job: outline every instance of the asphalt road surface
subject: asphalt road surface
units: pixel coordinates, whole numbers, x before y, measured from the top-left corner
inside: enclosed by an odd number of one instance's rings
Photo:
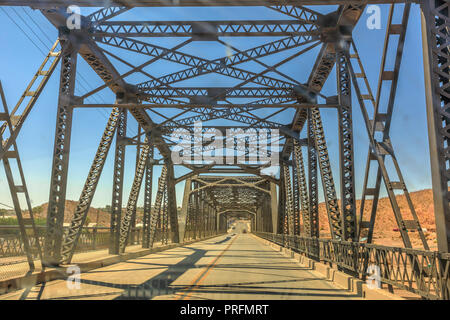
[[[79,287],[75,281],[69,283],[63,280],[52,281],[26,289],[0,296],[0,299],[24,299],[28,300],[43,299],[180,299],[184,300],[213,299],[239,300],[244,299],[262,300],[267,299],[360,299],[351,293],[332,284],[320,274],[302,267],[293,260],[286,257],[264,244],[254,236],[248,233],[242,233],[246,228],[238,223],[231,233],[204,241],[112,265],[81,274]]]

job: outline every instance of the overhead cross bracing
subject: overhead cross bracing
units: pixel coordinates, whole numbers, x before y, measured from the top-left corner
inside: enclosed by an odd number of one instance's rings
[[[199,7],[204,6],[208,7],[213,6],[267,6],[265,5],[282,6],[315,5],[341,5],[361,3],[360,0],[271,0],[267,1],[259,0],[247,0],[227,1],[223,0],[215,1],[185,0],[181,0],[178,2],[174,2],[168,1],[164,2],[153,0],[135,0],[131,1],[123,0],[118,1],[110,1],[112,7],[113,6],[128,5],[136,7],[165,7],[190,6]],[[67,5],[68,0],[58,0],[54,1],[48,0],[2,0],[0,4],[8,6],[29,6],[39,8],[44,8]],[[74,0],[71,4],[86,7],[100,7],[104,5],[103,0]],[[367,0],[362,2],[367,3],[383,4],[388,3],[395,3],[416,2],[411,0]]]
[[[150,248],[155,241],[156,232],[162,234],[163,242],[181,242],[225,231],[227,216],[247,214],[252,220],[254,230],[293,236],[319,237],[319,188],[323,193],[331,239],[347,242],[372,243],[381,188],[385,187],[404,247],[413,247],[412,237],[418,235],[421,249],[430,250],[404,178],[406,174],[396,156],[396,147],[391,140],[392,115],[399,106],[396,96],[411,6],[419,3],[423,14],[423,33],[428,119],[435,210],[439,251],[448,252],[450,229],[446,129],[448,34],[448,1],[338,1],[195,1],[121,1],[115,6],[98,10],[88,9],[73,30],[66,25],[73,13],[66,11],[67,1],[0,1],[0,6],[27,6],[37,9],[59,32],[59,37],[15,108],[0,114],[2,139],[1,159],[8,159],[29,113],[56,67],[60,65],[60,83],[50,191],[43,259],[47,265],[69,263],[77,248],[92,200],[96,192],[108,154],[114,154],[114,170],[110,225],[110,253],[123,253],[132,241],[140,190],[144,192],[143,246]],[[111,111],[69,227],[63,228],[67,195],[68,172],[73,114],[82,108],[104,108]],[[372,88],[354,33],[367,6],[373,4],[389,6],[390,10],[377,89]],[[135,7],[248,6],[263,7],[270,18],[240,20],[208,19],[144,21],[128,20]],[[357,207],[355,177],[355,126],[363,128],[369,139],[361,206]],[[76,79],[81,60],[85,61],[103,82],[96,87],[75,95]],[[126,148],[136,146],[137,156],[130,194],[124,194],[124,172]],[[323,117],[323,109],[335,111],[337,124],[338,154],[331,154],[327,118]],[[116,100],[103,103],[90,103],[103,89],[113,92]],[[180,211],[177,207],[176,186],[179,182],[186,184]],[[82,8],[99,6],[98,1],[70,1]],[[407,199],[408,210],[401,208],[397,200],[400,193]],[[129,130],[131,118],[139,124],[138,132],[133,134]],[[352,115],[361,111],[363,123],[355,122]],[[332,90],[324,89],[330,78],[336,79]],[[155,166],[163,166],[160,178],[152,172]],[[389,58],[395,60],[393,70],[385,63]],[[387,100],[380,92],[387,87],[390,93]],[[309,5],[324,5],[328,10],[323,10]],[[394,163],[394,170],[389,169],[388,162]],[[393,19],[395,10],[401,19]]]

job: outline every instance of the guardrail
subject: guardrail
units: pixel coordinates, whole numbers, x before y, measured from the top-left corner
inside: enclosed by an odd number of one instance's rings
[[[17,262],[21,262],[26,260],[25,253],[20,232],[19,226],[9,225],[4,226],[0,226],[0,267],[2,264],[2,258],[10,258],[17,257]],[[82,232],[78,241],[75,252],[84,252],[108,248],[110,239],[110,227],[83,227]],[[129,240],[129,245],[142,244],[142,239],[143,231],[142,227],[131,228]],[[170,242],[172,233],[164,234],[158,230],[155,235],[155,242],[160,242],[165,245]],[[194,232],[186,231],[185,240],[200,239],[203,237],[213,236],[213,232],[199,234]],[[36,228],[41,247],[43,249],[46,230],[46,226],[36,226]],[[29,233],[32,250],[37,247],[35,244],[36,240],[33,235],[31,227],[27,226],[26,228]],[[38,259],[38,254],[35,249],[32,256]],[[8,259],[7,265],[15,262],[14,260]],[[68,226],[63,229],[68,231]]]
[[[108,248],[110,239],[110,228],[106,227],[83,227],[76,249],[76,252],[85,252],[95,250]],[[20,236],[20,231],[18,226],[0,226],[0,258],[17,257],[24,256],[25,253],[21,237]],[[142,243],[142,228],[134,228],[131,230],[130,241],[129,239],[130,244],[138,244]],[[45,226],[36,226],[39,241],[42,248],[43,248],[46,228]],[[36,240],[32,232],[31,227],[27,227],[29,234],[32,248],[36,248],[35,244]],[[33,256],[37,258],[37,252],[33,252]],[[161,237],[157,235],[157,241]]]
[[[419,295],[425,299],[450,300],[450,253],[444,253],[397,247],[391,247],[369,244],[326,239],[258,232],[254,232],[255,235],[297,252],[317,261],[322,261],[336,266],[343,271],[364,280],[368,277],[379,280],[386,285],[409,291]]]
[[[20,233],[19,226],[14,226],[9,225],[5,226],[0,226],[0,281],[14,277],[19,277],[25,275],[30,271]],[[110,227],[83,227],[81,234],[76,247],[75,253],[80,253],[105,249],[109,247],[110,237]],[[172,236],[172,232],[163,233],[161,230],[157,230],[155,236],[154,243],[154,247],[164,246],[171,243]],[[141,226],[136,228],[132,228],[129,236],[128,245],[137,245],[142,244],[143,236],[143,230]],[[37,266],[40,267],[39,255],[36,249],[35,239],[31,227],[26,226],[26,230],[30,237],[32,254]],[[215,234],[212,232],[208,233],[202,232],[201,234],[187,231],[183,242],[194,240],[201,240]],[[36,226],[38,237],[42,249],[44,244],[46,232],[46,226]],[[69,227],[64,227],[65,233]]]

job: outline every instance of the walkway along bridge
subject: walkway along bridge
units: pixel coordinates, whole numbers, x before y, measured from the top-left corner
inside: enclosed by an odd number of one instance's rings
[[[17,103],[9,109],[1,86],[0,152],[20,230],[20,240],[2,238],[2,257],[26,256],[29,270],[74,264],[74,256],[90,237],[83,227],[112,144],[114,164],[110,225],[101,243],[110,255],[123,255],[136,245],[145,248],[205,239],[226,233],[232,219],[246,218],[251,221],[253,235],[239,235],[237,243],[256,236],[293,250],[313,260],[326,262],[353,276],[366,279],[369,265],[379,266],[382,283],[392,289],[406,289],[428,299],[450,299],[450,242],[449,167],[450,163],[449,100],[450,27],[449,0],[283,0],[172,1],[140,0],[111,2],[111,6],[81,17],[74,28],[69,28],[67,22],[77,23],[67,6],[98,7],[105,5],[103,0],[0,0],[0,6],[27,6],[37,10],[58,30],[59,36]],[[430,251],[403,177],[390,136],[401,67],[411,6],[421,7],[429,143],[438,251]],[[16,141],[40,95],[58,65],[60,81],[48,210],[45,231],[37,232],[30,199]],[[64,227],[64,221],[73,111],[78,108],[111,108],[111,112],[69,226]],[[120,16],[139,7],[165,7],[257,6],[278,12],[285,19],[240,21],[123,21]],[[390,5],[377,88],[372,90],[352,32],[369,4]],[[230,153],[249,158],[256,152],[251,135],[236,135],[221,153],[214,140],[206,143],[201,136],[237,128],[259,133],[280,132],[270,136],[271,151],[264,156],[279,154],[279,174],[266,173],[274,168],[266,161],[227,162]],[[389,247],[372,244],[380,190],[384,184],[404,247]],[[361,111],[369,142],[360,211],[356,208],[353,125],[352,114],[353,107]],[[316,48],[320,49],[307,82],[303,83],[279,70]],[[321,113],[323,107],[337,110],[339,156],[329,156]],[[105,83],[82,95],[75,95],[77,66],[81,57]],[[229,55],[213,59],[188,54],[183,48],[204,41],[215,42],[227,48]],[[137,149],[136,168],[130,194],[124,195],[124,173],[126,146]],[[234,80],[236,84],[224,87],[189,86],[189,80],[214,73]],[[319,182],[322,186],[331,238],[319,237]],[[223,41],[223,37],[277,38],[251,48],[241,49]],[[162,62],[184,66],[179,70],[155,77],[145,67]],[[105,89],[111,90],[117,99],[107,104],[89,104],[84,101]],[[144,192],[143,224],[139,236],[135,235],[137,202],[141,188]],[[325,96],[322,91],[325,81],[336,71],[336,95]],[[153,37],[183,39],[170,48],[154,44]],[[181,209],[177,209],[175,185],[185,183]],[[139,134],[130,136],[126,126],[131,116],[139,125]],[[154,166],[163,166],[153,202]],[[180,152],[179,137],[189,142],[190,157]],[[312,5],[333,6],[337,9],[325,14],[312,9]],[[398,195],[406,197],[409,213],[401,212]],[[126,82],[136,74],[146,78],[142,83]],[[411,235],[420,237],[421,248],[413,248]],[[207,152],[214,156],[214,161],[196,161]],[[176,166],[189,169],[189,173],[177,177]],[[332,173],[331,161],[339,161],[339,172]],[[269,65],[264,58],[277,56],[278,61]],[[14,268],[7,260],[0,268]],[[358,103],[352,107],[352,95],[356,95]],[[208,240],[207,245],[224,245]]]

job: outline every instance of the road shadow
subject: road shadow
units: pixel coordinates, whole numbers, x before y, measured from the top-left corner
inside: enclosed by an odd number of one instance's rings
[[[170,288],[170,285],[188,270],[192,268],[201,258],[205,257],[206,250],[192,248],[182,247],[193,251],[193,253],[187,256],[176,264],[168,266],[166,270],[152,278],[139,285],[129,284],[119,284],[102,281],[89,280],[81,278],[79,283],[85,284],[118,289],[123,290],[118,297],[114,298],[114,300],[148,300],[158,296],[172,294],[174,294],[176,290],[174,288]],[[93,298],[108,295],[119,294],[116,292],[114,293],[105,293],[82,295],[67,296],[54,298],[55,299],[62,299]],[[135,269],[139,271],[143,269]],[[37,301],[41,295],[39,294]],[[142,264],[148,264],[143,262]]]
[[[174,294],[175,290],[169,286],[188,270],[192,268],[200,259],[204,257],[207,251],[200,249],[188,248],[194,251],[193,253],[177,263],[168,267],[168,269],[143,283],[139,285],[130,285],[125,288],[123,293],[118,297],[114,300],[132,300],[151,299],[156,296]]]
[[[225,238],[221,240],[214,243],[213,244],[215,245],[224,243],[228,241],[232,238],[233,234],[232,236],[228,236]]]

